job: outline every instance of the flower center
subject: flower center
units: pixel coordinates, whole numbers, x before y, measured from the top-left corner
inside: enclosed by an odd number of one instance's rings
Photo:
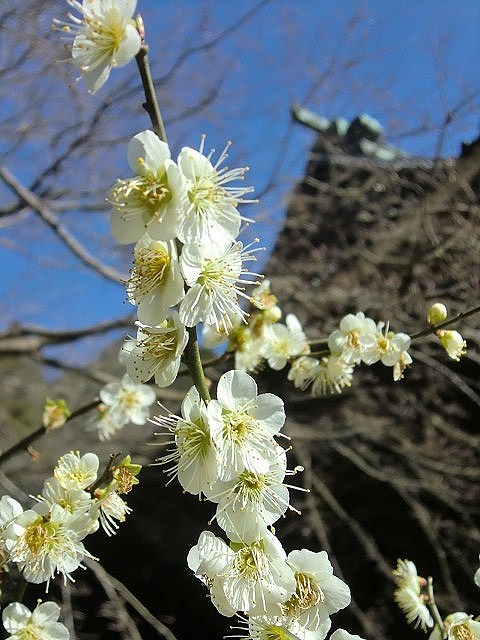
[[[451,631],[452,635],[454,636],[455,640],[475,640],[475,637],[469,626],[468,622],[465,623],[454,625]]]
[[[171,201],[172,195],[168,182],[167,176],[165,171],[161,171],[156,176],[153,172],[127,179],[118,179],[110,192],[111,203],[119,209],[123,209],[122,214],[126,219],[141,214],[146,225],[155,217],[161,218],[161,207]]]
[[[137,299],[142,298],[154,289],[165,285],[170,271],[171,260],[169,254],[159,243],[155,243],[152,247],[140,247],[135,252],[134,267],[127,285],[127,293]]]
[[[207,176],[198,178],[188,193],[189,200],[194,206],[196,210],[200,213],[223,198],[225,198],[226,193],[224,189],[218,186],[212,178]]]
[[[283,606],[286,614],[296,616],[325,600],[325,595],[313,578],[308,574],[299,572],[295,573],[296,587],[296,591]]]
[[[223,410],[223,434],[224,438],[237,443],[241,443],[248,439],[250,435],[254,433],[258,428],[258,423],[253,417],[246,413],[240,413]]]
[[[195,422],[189,423],[180,421],[178,429],[178,435],[181,439],[178,443],[179,450],[181,455],[185,454],[188,462],[198,458],[205,459],[211,448],[211,440],[209,430],[206,424],[200,418]]]
[[[143,360],[148,357],[159,361],[159,367],[166,361],[170,359],[176,347],[176,330],[172,330],[164,333],[150,333],[145,327],[143,330],[146,335],[146,337],[139,341],[138,345],[143,351]]]
[[[266,478],[265,474],[255,474],[249,471],[243,471],[240,475],[235,486],[234,491],[236,493],[243,504],[250,502],[259,502],[261,497],[262,491],[264,487]]]
[[[94,41],[96,46],[101,49],[104,54],[112,58],[118,50],[125,34],[125,29],[119,18],[118,11],[113,7],[109,12],[105,14],[104,21],[94,16],[90,17],[85,16],[85,23],[88,31],[87,38]]]
[[[237,552],[234,563],[236,571],[245,579],[249,581],[255,581],[264,576],[268,573],[268,561],[262,548],[261,543],[256,542],[251,545],[244,547]]]
[[[347,334],[347,338],[346,343],[349,348],[357,348],[359,345],[359,340],[360,334],[358,330],[352,330]]]
[[[40,640],[45,637],[45,629],[31,622],[26,626],[23,630],[15,632],[15,638],[18,640]]]
[[[37,556],[46,551],[46,548],[51,548],[53,545],[58,526],[51,522],[40,522],[36,521],[26,528],[23,538],[29,553],[33,556]]]

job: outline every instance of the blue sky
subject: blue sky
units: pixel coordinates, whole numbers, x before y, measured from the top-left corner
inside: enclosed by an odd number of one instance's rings
[[[412,154],[433,156],[437,148],[439,127],[449,110],[454,110],[455,119],[447,130],[441,151],[444,156],[456,154],[463,140],[476,138],[480,117],[480,3],[476,0],[369,0],[271,0],[211,51],[190,55],[166,93],[160,92],[161,105],[167,123],[170,142],[176,153],[182,145],[197,146],[201,133],[207,133],[207,144],[220,150],[229,138],[233,141],[229,165],[250,165],[248,180],[260,194],[272,183],[259,205],[246,207],[245,214],[260,220],[254,231],[271,248],[282,218],[288,193],[302,173],[314,134],[290,121],[289,108],[296,101],[328,118],[352,118],[365,111],[385,125],[388,140]],[[2,327],[16,320],[57,327],[78,326],[124,315],[129,309],[122,288],[98,278],[68,253],[55,237],[31,215],[20,224],[0,230],[0,263],[3,275],[0,284]],[[159,75],[164,74],[183,46],[197,47],[205,44],[255,6],[254,1],[139,0],[138,7],[145,19],[152,60]],[[96,254],[126,271],[130,265],[128,251],[119,251],[112,241],[101,240],[109,232],[106,217],[76,210],[64,217],[72,232]],[[27,184],[42,166],[49,141],[37,134],[12,153],[4,139],[0,139],[0,150],[10,150],[0,160]],[[125,140],[149,124],[139,111],[114,123]],[[178,113],[196,102],[206,84],[216,85],[220,81],[214,101],[195,113],[178,119]],[[49,79],[49,92],[66,100],[64,83],[75,76],[66,65],[57,78]],[[96,173],[85,173],[81,157],[63,179],[68,186],[80,180],[89,185]],[[87,112],[108,95],[109,83],[94,97],[88,96],[80,84],[74,88]],[[109,161],[110,181],[114,175],[129,175],[122,147]],[[57,55],[56,34],[51,34],[51,56]],[[123,70],[115,70],[111,84],[121,82]],[[2,115],[15,107],[5,100],[0,109]],[[141,99],[139,93],[131,99],[136,106]],[[43,54],[50,55],[48,39]]]

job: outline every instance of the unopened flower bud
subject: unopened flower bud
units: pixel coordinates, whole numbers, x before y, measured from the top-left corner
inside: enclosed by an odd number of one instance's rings
[[[445,349],[449,357],[454,360],[459,361],[461,357],[466,354],[466,342],[460,333],[454,330],[438,330],[437,335],[442,345]]]
[[[442,303],[434,303],[430,308],[427,313],[427,320],[430,325],[436,325],[444,321],[447,317],[447,310],[446,306]]]

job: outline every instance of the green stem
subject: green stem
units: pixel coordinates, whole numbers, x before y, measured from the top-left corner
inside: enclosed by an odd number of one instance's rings
[[[136,56],[136,60],[139,70],[145,95],[146,101],[142,104],[149,116],[152,124],[153,130],[161,140],[167,143],[167,137],[163,121],[159,107],[156,95],[148,59],[148,45],[143,43],[138,54]]]
[[[188,342],[184,354],[184,359],[194,383],[202,399],[207,403],[210,401],[210,395],[203,369],[196,330],[196,326],[187,328],[189,336]]]
[[[465,312],[460,313],[455,316],[436,325],[432,325],[422,330],[415,333],[410,336],[412,340],[420,338],[435,332],[440,329],[442,329],[464,319],[476,314],[476,313],[480,312],[480,305]]]
[[[18,442],[10,448],[0,454],[0,465],[7,461],[18,452],[22,450],[26,450],[34,441],[38,439],[46,433],[51,430],[42,425],[35,431]],[[99,405],[101,400],[96,399],[95,400],[71,413],[69,417],[66,418],[65,423],[88,412]]]
[[[154,131],[162,141],[167,142],[167,137],[158,103],[149,65],[148,56],[148,46],[144,41],[136,58],[137,64],[139,69],[146,100],[143,106],[149,115],[152,125]],[[188,368],[194,384],[198,391],[202,399],[206,402],[210,401],[210,396],[203,369],[199,348],[196,327],[188,328],[189,339],[184,354],[184,360]],[[137,23],[141,25],[141,34],[143,39],[144,33],[143,24],[138,16]]]
[[[427,583],[427,590],[428,598],[427,605],[434,619],[435,625],[438,626],[444,640],[447,636],[447,632],[445,626],[438,609],[436,604],[434,595],[433,590],[433,578],[428,576]]]

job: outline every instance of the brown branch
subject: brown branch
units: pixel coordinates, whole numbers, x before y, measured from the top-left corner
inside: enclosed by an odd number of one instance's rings
[[[156,630],[159,635],[167,640],[177,640],[174,634],[143,605],[129,590],[125,585],[110,574],[98,563],[85,558],[84,563],[95,575],[107,594],[114,603],[119,604],[126,616],[130,617],[127,612],[119,595],[134,608],[141,617]],[[138,638],[137,634],[131,638]]]
[[[87,266],[95,271],[100,275],[109,280],[119,283],[127,279],[125,275],[121,273],[114,268],[104,264],[92,256],[82,245],[77,239],[72,236],[65,226],[61,224],[58,218],[44,202],[30,190],[19,182],[5,166],[0,166],[0,177],[19,197],[26,204],[47,224],[71,252]]]
[[[132,326],[134,320],[134,316],[127,316],[127,317],[111,321],[100,323],[76,330],[57,330],[40,327],[30,326],[15,326],[5,332],[0,333],[0,354],[30,354],[38,351],[46,346],[63,344],[76,341],[94,335],[98,335],[113,330]]]

